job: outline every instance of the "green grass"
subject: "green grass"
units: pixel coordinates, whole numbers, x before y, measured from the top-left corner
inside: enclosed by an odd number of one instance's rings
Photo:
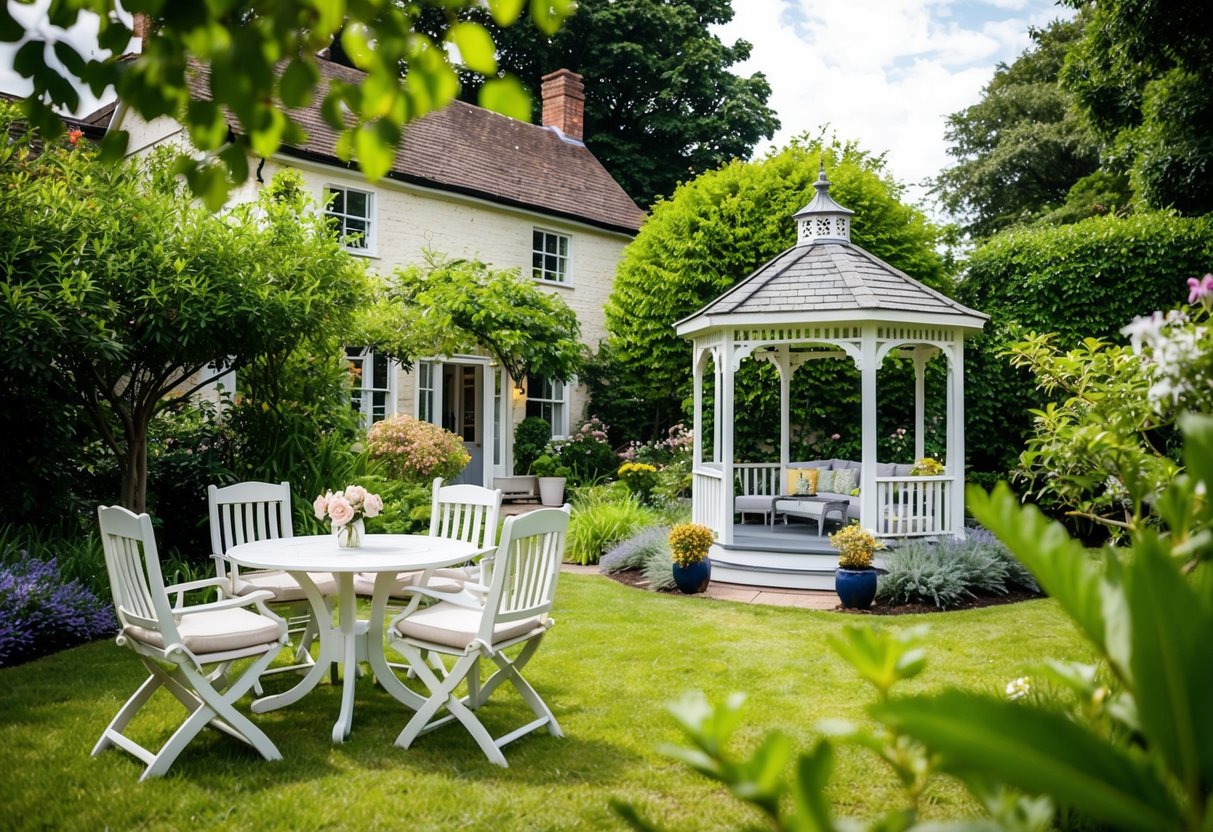
[[[764,732],[778,727],[804,748],[814,739],[813,724],[827,716],[860,719],[871,692],[827,646],[827,636],[858,617],[635,591],[597,575],[562,575],[553,631],[525,673],[553,708],[567,737],[531,734],[506,748],[509,770],[493,767],[459,726],[441,727],[405,751],[392,745],[409,713],[366,678],[359,679],[353,735],[345,745],[333,746],[329,736],[339,705],[339,690],[324,683],[295,706],[253,718],[282,750],[284,760],[270,764],[218,732],[206,731],[182,754],[166,779],[139,784],[140,764],[118,749],[89,758],[96,737],[143,678],[135,656],[109,642],[91,644],[0,672],[0,828],[223,829],[507,829],[546,830],[623,828],[607,806],[611,797],[629,800],[672,829],[733,829],[757,818],[706,780],[660,754],[657,746],[682,739],[663,704],[697,688],[716,700],[738,689],[749,694],[740,745],[751,749]],[[905,686],[907,693],[948,685],[995,691],[1045,657],[1091,660],[1075,630],[1049,599],[1008,606],[876,622],[890,627],[930,622],[928,671]],[[899,795],[893,776],[870,755],[843,750],[831,795],[841,814],[872,817],[892,806]],[[162,742],[179,720],[180,708],[163,691],[143,715],[137,740]],[[480,712],[495,735],[528,721],[530,713],[511,689]],[[946,818],[974,808],[958,784],[941,779],[929,794],[928,814]],[[281,675],[266,682],[277,690]]]

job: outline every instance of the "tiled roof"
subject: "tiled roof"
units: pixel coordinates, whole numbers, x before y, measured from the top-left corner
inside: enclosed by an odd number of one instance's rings
[[[566,140],[549,128],[528,124],[463,102],[454,102],[407,125],[388,177],[398,180],[460,193],[632,234],[638,230],[645,215],[583,144]],[[319,107],[326,86],[323,80],[313,107],[289,111],[309,136],[303,145],[283,149],[286,154],[315,159],[344,167],[334,152],[338,134],[321,117]],[[335,63],[320,61],[322,79],[337,79],[358,85],[365,76],[360,72]],[[198,66],[190,78],[191,96],[202,98],[209,97],[207,68]],[[239,123],[229,115],[228,124],[235,131]]]
[[[861,319],[864,312],[880,310],[986,318],[984,314],[968,308],[915,280],[859,247],[849,243],[820,242],[786,250],[687,320],[709,316],[796,312],[856,312]]]

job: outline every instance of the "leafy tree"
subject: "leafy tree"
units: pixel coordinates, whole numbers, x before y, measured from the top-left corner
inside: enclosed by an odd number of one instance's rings
[[[898,201],[903,190],[885,174],[883,156],[874,156],[849,143],[801,139],[759,161],[735,161],[681,186],[669,200],[659,201],[635,240],[626,248],[606,310],[608,330],[608,382],[599,386],[614,399],[624,401],[634,420],[638,413],[676,415],[690,390],[689,345],[674,332],[674,323],[697,310],[795,242],[793,214],[811,200],[823,153],[832,184],[831,195],[855,212],[851,234],[855,243],[930,286],[947,289],[940,257],[935,251],[936,230],[919,211]],[[839,398],[806,406],[827,409],[799,415],[798,421],[826,426],[828,435],[842,422],[833,407],[858,394],[858,382],[849,382],[854,369],[843,362],[812,362],[797,373],[798,383],[826,384]],[[773,385],[756,379],[752,389],[743,382],[738,394],[739,413],[744,406],[755,424],[769,415],[778,425],[778,401],[769,395]],[[662,416],[650,416],[647,438],[659,436],[669,425]],[[604,413],[596,396],[596,409],[611,423],[620,420],[616,413]],[[769,373],[770,368],[752,368],[753,374]]]
[[[342,330],[370,294],[370,285],[358,261],[351,259],[302,197],[298,181],[285,180],[262,192],[261,198],[217,217],[191,201],[173,176],[165,153],[112,166],[101,165],[89,149],[58,144],[35,156],[29,148],[42,140],[33,133],[0,148],[0,261],[4,267],[3,299],[0,303],[0,378],[17,386],[28,377],[56,380],[86,414],[122,469],[121,503],[139,512],[146,508],[148,426],[154,415],[228,370],[248,365],[256,357],[288,351],[308,338]],[[18,114],[13,107],[0,108],[0,132],[7,133]]]
[[[1127,199],[1127,182],[1101,182],[1105,188],[1094,188],[1085,180],[1098,172],[1100,144],[1098,136],[1082,119],[1072,94],[1058,84],[1058,76],[1069,50],[1082,34],[1084,15],[1069,21],[1057,20],[1042,29],[1030,29],[1033,45],[1010,65],[1000,64],[978,103],[948,117],[946,137],[951,144],[947,152],[958,161],[935,179],[934,187],[946,208],[965,217],[964,230],[975,238],[984,239],[1004,228],[1038,219],[1071,203],[1065,213],[1051,218],[1073,221],[1095,213],[1106,213]]]
[[[481,105],[525,119],[530,110],[526,94],[517,78],[499,73],[492,37],[482,25],[460,18],[468,9],[481,7],[479,0],[423,0],[413,3],[345,3],[296,0],[183,3],[143,0],[122,3],[124,10],[154,20],[155,36],[146,39],[142,57],[131,64],[120,59],[133,33],[118,15],[116,0],[83,0],[50,3],[50,23],[70,27],[84,10],[100,16],[99,45],[111,57],[87,59],[66,40],[49,44],[38,36],[26,40],[14,56],[14,70],[33,81],[35,91],[23,104],[28,120],[52,140],[63,133],[52,106],[74,111],[80,102],[76,87],[87,85],[97,94],[112,84],[124,102],[146,120],[169,115],[186,125],[193,145],[217,156],[218,164],[181,154],[176,164],[194,190],[216,209],[224,203],[229,186],[247,179],[249,154],[270,157],[282,144],[300,144],[305,131],[285,107],[302,107],[313,102],[320,79],[316,57],[340,29],[344,51],[368,77],[359,85],[331,83],[324,94],[323,117],[334,129],[343,131],[337,152],[345,159],[355,159],[371,181],[387,173],[405,123],[450,102],[460,89],[447,47],[456,47],[465,68],[489,77],[480,90]],[[572,0],[530,2],[530,18],[539,30],[551,35],[574,6]],[[193,60],[210,66],[209,100],[191,99],[186,78]],[[489,0],[486,6],[496,26],[512,25],[523,11],[523,0]],[[16,42],[28,35],[0,3],[0,41]],[[426,7],[440,10],[442,23],[434,38],[417,30],[416,22]],[[103,142],[103,156],[118,159],[126,149],[126,132],[113,132]],[[239,135],[233,138],[222,115],[225,109],[240,122]],[[53,46],[55,64],[48,63],[47,45]]]
[[[1181,294],[1171,276],[1202,274],[1213,260],[1213,222],[1208,218],[1183,218],[1164,213],[1144,213],[1124,218],[1098,217],[1062,227],[1019,228],[999,234],[972,254],[965,277],[957,286],[957,299],[992,316],[985,332],[971,340],[966,349],[966,437],[972,466],[978,470],[1006,472],[1014,467],[1031,426],[1030,409],[1040,406],[1040,396],[1027,370],[1011,370],[1004,352],[1028,331],[1056,334],[1051,343],[1064,352],[1079,347],[1086,337],[1122,343],[1119,331],[1131,318],[1174,306]]]
[[[585,142],[602,164],[637,202],[644,206],[672,193],[678,184],[734,158],[748,158],[757,141],[771,138],[780,123],[767,103],[771,88],[761,72],[742,78],[729,68],[750,58],[751,45],[741,39],[728,46],[710,30],[733,19],[732,0],[581,0],[574,15],[554,34],[525,21],[503,30],[485,21],[498,46],[500,66],[517,75],[529,90],[539,116],[541,76],[562,67],[581,73],[585,79]],[[480,80],[468,73],[464,90],[474,91]]]
[[[368,340],[397,355],[452,355],[479,348],[487,350],[502,364],[512,379],[520,381],[531,375],[568,381],[581,367],[580,328],[575,314],[559,296],[538,289],[532,281],[522,279],[517,270],[493,270],[481,262],[447,259],[429,252],[426,266],[397,270],[388,281],[387,300],[368,324]]]
[[[1167,4],[1117,0],[1095,3],[1088,0],[1066,0],[1070,5],[1088,10],[1082,36],[1068,54],[1061,78],[1063,85],[1073,92],[1087,117],[1109,148],[1107,165],[1113,173],[1129,172],[1135,193],[1150,208],[1174,208],[1189,216],[1213,211],[1213,193],[1207,185],[1213,166],[1213,139],[1206,126],[1213,122],[1213,82],[1208,57],[1213,50],[1213,19],[1204,0],[1180,0]]]

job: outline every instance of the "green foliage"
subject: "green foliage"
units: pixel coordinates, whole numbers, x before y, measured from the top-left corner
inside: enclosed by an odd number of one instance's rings
[[[542,453],[530,464],[530,472],[536,476],[545,478],[556,477],[568,478],[572,473],[570,469],[562,464],[559,454],[552,455],[547,453]]]
[[[596,417],[591,417],[574,431],[567,440],[562,442],[554,442],[548,447],[559,459],[561,465],[568,468],[572,477],[578,483],[593,482],[607,477],[614,473],[619,460],[607,438],[607,427]]]
[[[1213,48],[1213,29],[1203,0],[1179,0],[1165,5],[1119,0],[1091,4],[1081,38],[1068,53],[1061,77],[1063,85],[1073,92],[1091,124],[1100,134],[1109,148],[1106,165],[1113,173],[1129,173],[1138,197],[1151,209],[1173,208],[1186,215],[1197,216],[1213,210],[1213,201],[1206,183],[1213,156],[1213,141],[1203,127],[1213,118],[1213,94],[1208,57]]]
[[[380,495],[384,502],[384,508],[376,518],[365,518],[366,533],[415,534],[428,534],[432,504],[432,483],[418,484],[380,475],[369,475],[357,478],[356,484],[363,486],[369,491]]]
[[[486,23],[497,44],[501,67],[516,74],[530,90],[535,123],[540,123],[540,77],[560,67],[570,67],[585,77],[584,135],[587,146],[630,195],[644,207],[673,192],[678,183],[735,158],[747,158],[760,139],[770,139],[780,123],[767,103],[771,88],[762,73],[743,76],[736,66],[749,58],[752,46],[741,39],[727,46],[715,32],[734,17],[730,0],[583,0],[561,30],[552,37],[526,21],[502,31]],[[462,73],[467,101],[481,81],[470,73]]]
[[[943,539],[935,544],[910,542],[889,551],[884,557],[886,573],[878,578],[877,600],[886,604],[930,604],[940,609],[950,609],[978,596],[1005,595],[1012,587],[1036,593],[1039,588],[1029,572],[990,533],[983,530],[970,530],[965,540]]]
[[[1007,471],[1014,467],[1031,426],[1029,410],[1042,406],[1029,372],[1009,370],[1004,352],[1027,331],[1058,334],[1054,344],[1064,350],[1076,348],[1084,338],[1116,339],[1120,329],[1135,316],[1171,307],[1184,296],[1174,277],[1205,273],[1213,259],[1213,222],[1209,218],[1185,219],[1160,212],[1123,218],[1094,218],[1065,227],[1018,229],[997,236],[972,254],[966,278],[958,284],[957,299],[992,316],[986,331],[966,345],[966,440],[972,468],[981,471]]]
[[[639,528],[657,523],[659,519],[655,512],[643,506],[629,495],[624,499],[599,502],[585,506],[577,505],[574,510],[566,540],[565,561],[586,565],[598,563],[603,554],[614,545],[636,533]]]
[[[307,138],[301,122],[288,108],[301,108],[323,95],[322,113],[332,128],[342,131],[337,150],[346,160],[353,158],[371,181],[387,172],[404,124],[452,101],[460,87],[449,46],[457,46],[465,68],[490,75],[497,73],[492,38],[482,24],[459,19],[482,4],[468,0],[433,0],[385,9],[376,4],[318,4],[305,0],[283,0],[270,5],[243,0],[215,5],[152,4],[134,9],[149,15],[152,27],[137,61],[123,61],[132,32],[114,0],[88,0],[55,5],[50,14],[53,26],[70,27],[84,10],[99,15],[98,41],[105,57],[85,59],[71,41],[48,26],[26,41],[13,57],[16,73],[32,80],[34,89],[23,105],[30,123],[54,139],[63,132],[53,107],[74,111],[80,102],[77,89],[87,85],[97,92],[113,85],[125,106],[149,122],[160,116],[174,117],[186,126],[190,141],[209,156],[204,162],[182,152],[174,167],[188,179],[191,189],[215,211],[225,203],[229,187],[247,180],[249,156],[270,157],[284,145],[299,144]],[[368,75],[359,85],[333,81],[320,90],[319,53],[339,36],[344,55]],[[509,76],[492,79],[482,90],[481,102],[524,120],[530,104],[517,80]],[[530,16],[539,29],[550,37],[576,5],[569,0],[530,4]],[[519,16],[522,3],[494,2],[487,6],[496,26],[510,26]],[[192,99],[187,79],[195,62],[208,67],[206,100]],[[17,42],[27,34],[6,9],[0,9],[0,41]],[[121,158],[129,137],[124,131],[109,134],[103,147],[109,159]],[[441,22],[426,33],[417,27],[418,16],[429,7]],[[46,31],[57,60],[48,62]]]
[[[5,293],[0,305],[0,379],[58,376],[122,466],[121,503],[138,511],[146,507],[147,431],[154,414],[172,404],[169,395],[186,396],[225,371],[250,366],[258,356],[280,356],[343,329],[371,289],[360,264],[351,259],[291,183],[263,190],[257,201],[237,206],[220,218],[194,204],[172,176],[163,153],[113,166],[100,165],[88,149],[50,146],[36,158],[29,153],[30,134],[0,148],[0,187],[7,194],[0,207],[0,260],[6,268]],[[0,107],[0,129],[7,133],[16,110]]]
[[[383,350],[405,358],[417,355],[453,355],[483,348],[495,357],[515,382],[533,375],[567,382],[581,367],[580,327],[576,316],[560,296],[540,290],[533,280],[521,278],[517,269],[495,270],[478,261],[450,260],[428,251],[425,266],[396,270],[389,280],[385,301],[368,324],[368,342],[378,344]]]
[[[833,197],[855,212],[852,236],[855,243],[919,280],[938,288],[947,288],[942,263],[934,249],[937,233],[920,212],[899,202],[903,189],[887,177],[882,156],[874,156],[849,143],[800,140],[758,162],[736,161],[682,185],[670,199],[658,203],[636,239],[626,249],[606,311],[610,375],[595,391],[597,409],[605,399],[626,402],[620,409],[634,410],[633,422],[649,426],[646,433],[628,438],[656,438],[672,422],[690,393],[689,346],[674,331],[673,323],[700,308],[796,241],[792,215],[810,201],[824,152]],[[859,397],[859,383],[850,362],[820,362],[798,371],[792,401],[809,402],[793,413],[793,421],[830,435],[849,421],[842,417]],[[773,368],[743,364],[737,395],[738,412],[745,408],[751,424],[778,424],[778,385],[771,382]],[[807,396],[808,389],[837,391],[831,397]]]
[[[525,418],[515,427],[513,451],[515,472],[529,472],[534,462],[541,454],[552,436],[552,429],[548,422],[540,417],[534,416]]]
[[[964,230],[973,237],[984,240],[1003,228],[1031,222],[1043,216],[1061,219],[1054,211],[1068,205],[1067,221],[1073,222],[1091,215],[1097,204],[1105,214],[1127,201],[1126,189],[1105,196],[1101,202],[1079,198],[1087,189],[1073,190],[1081,180],[1097,172],[1100,142],[1093,130],[1083,122],[1072,94],[1058,84],[1058,76],[1068,51],[1082,34],[1084,15],[1068,21],[1057,20],[1042,29],[1028,30],[1034,44],[1009,65],[1000,64],[978,103],[949,116],[945,136],[950,145],[947,152],[957,161],[937,177],[934,186],[947,210],[963,215]]]

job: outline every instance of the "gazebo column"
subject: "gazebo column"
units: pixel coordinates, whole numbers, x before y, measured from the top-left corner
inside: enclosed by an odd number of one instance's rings
[[[780,379],[780,484],[784,482],[785,473],[790,459],[790,388],[793,371],[788,347],[784,346],[777,353],[776,365]]]
[[[731,333],[719,354],[720,379],[717,398],[720,403],[721,418],[717,418],[717,430],[720,437],[719,449],[722,472],[722,486],[720,490],[722,501],[718,516],[722,518],[722,527],[719,531],[718,542],[728,545],[733,542],[734,462],[734,393],[735,371],[734,365],[735,345]]]
[[[965,452],[964,429],[964,353],[963,336],[959,334],[949,356],[947,403],[947,463],[946,470],[952,481],[949,489],[948,512],[950,531],[958,538],[964,538],[964,472]]]
[[[860,522],[866,529],[879,530],[876,476],[877,456],[877,349],[875,326],[865,325],[863,329],[859,366],[861,377],[861,463]]]
[[[693,357],[693,470],[700,467],[703,461],[703,394],[704,390],[703,373],[704,356],[697,344]]]
[[[913,351],[913,359],[915,374],[914,403],[915,421],[915,444],[914,459],[918,460],[925,457],[925,367],[929,357],[927,350],[920,345]]]

